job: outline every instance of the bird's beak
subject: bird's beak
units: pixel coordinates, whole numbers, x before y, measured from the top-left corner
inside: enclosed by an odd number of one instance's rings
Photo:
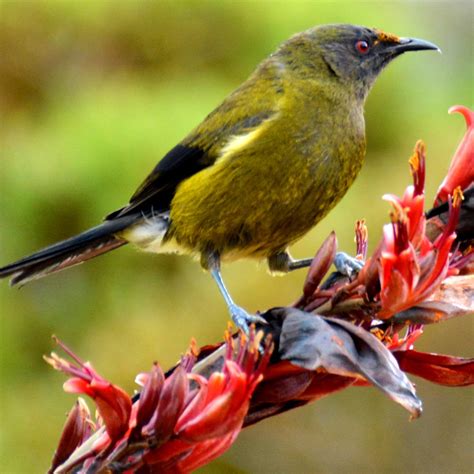
[[[431,50],[435,50],[441,52],[440,48],[436,45],[430,42],[421,39],[413,38],[399,38],[399,42],[388,48],[388,49],[396,54],[400,54],[408,51]]]

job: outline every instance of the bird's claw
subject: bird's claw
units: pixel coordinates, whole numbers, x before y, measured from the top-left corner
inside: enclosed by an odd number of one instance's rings
[[[358,274],[363,267],[365,262],[356,258],[352,257],[344,252],[337,252],[334,261],[334,265],[338,272],[346,276],[350,279]]]
[[[233,321],[239,329],[243,331],[247,336],[249,333],[249,326],[252,324],[267,324],[265,319],[258,315],[254,315],[250,314],[242,308],[234,304],[229,306],[229,311],[231,315]]]

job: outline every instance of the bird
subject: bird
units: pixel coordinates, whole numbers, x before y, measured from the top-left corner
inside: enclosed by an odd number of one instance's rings
[[[306,234],[332,209],[348,190],[362,166],[366,150],[364,104],[374,82],[386,65],[405,52],[424,50],[440,50],[435,44],[421,39],[400,37],[378,29],[348,24],[318,25],[293,36],[281,44],[275,52],[261,62],[250,76],[180,142],[162,157],[125,206],[107,215],[99,225],[0,268],[0,278],[11,277],[11,285],[20,285],[78,264],[129,243],[148,252],[188,254],[200,260],[201,267],[211,274],[225,300],[231,317],[238,328],[248,332],[249,324],[263,321],[259,314],[251,314],[234,302],[222,279],[220,263],[243,258],[266,259],[271,273],[284,273],[310,265],[311,259],[294,260],[288,251],[289,246]]]

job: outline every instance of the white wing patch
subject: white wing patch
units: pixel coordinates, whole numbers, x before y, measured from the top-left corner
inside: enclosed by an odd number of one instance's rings
[[[231,136],[220,152],[220,155],[214,164],[219,164],[227,159],[236,153],[244,149],[250,145],[253,141],[257,140],[264,131],[268,126],[279,114],[275,114],[263,122],[254,129],[244,134],[236,135]]]

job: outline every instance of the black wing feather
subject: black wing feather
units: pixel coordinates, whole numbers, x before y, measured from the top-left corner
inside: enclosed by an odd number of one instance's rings
[[[106,219],[110,220],[133,213],[140,212],[148,213],[152,208],[154,212],[163,212],[169,210],[170,205],[176,189],[180,182],[206,168],[212,163],[205,151],[200,148],[179,144],[169,151],[156,166],[147,178],[130,199],[130,203],[125,207],[107,215]]]

